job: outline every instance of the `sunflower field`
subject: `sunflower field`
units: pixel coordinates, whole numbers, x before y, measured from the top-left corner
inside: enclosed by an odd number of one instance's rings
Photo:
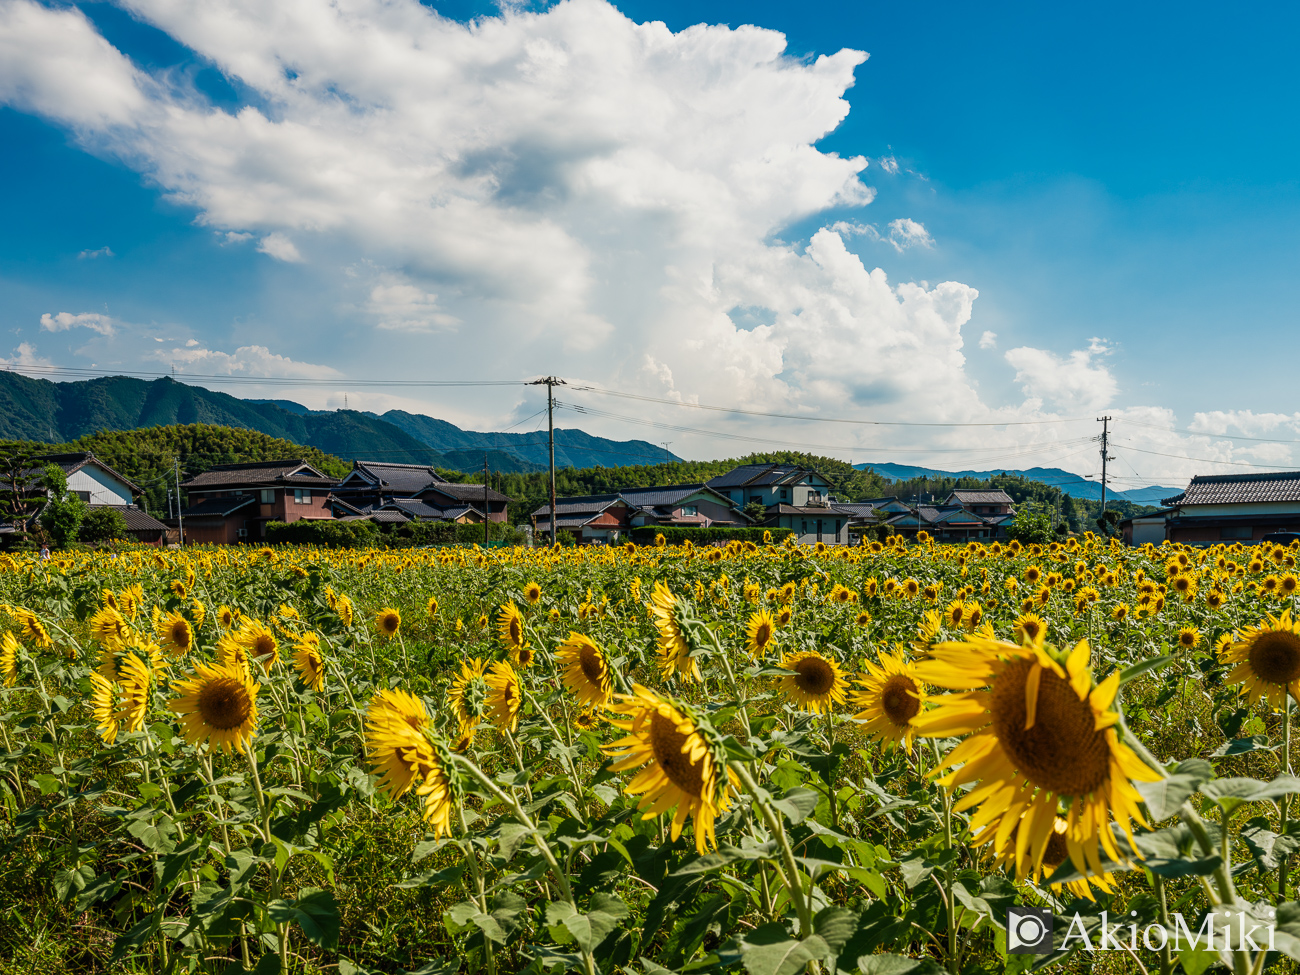
[[[940,545],[921,539],[838,548],[742,543],[603,548],[328,550],[289,546],[0,557],[0,972],[419,973],[820,973],[1111,972],[1300,971],[1300,913],[1291,858],[1300,848],[1300,780],[1291,774],[1292,705],[1300,689],[1297,546],[1127,547],[1090,536],[1044,546]],[[1007,934],[1008,910],[1035,910],[1056,932],[1033,952]]]

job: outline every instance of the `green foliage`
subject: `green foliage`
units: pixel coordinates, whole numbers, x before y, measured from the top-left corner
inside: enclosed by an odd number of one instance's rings
[[[128,537],[128,527],[124,515],[116,509],[103,506],[90,506],[80,525],[78,537],[81,542],[91,544],[105,542]]]
[[[480,543],[484,541],[484,524],[462,524],[440,521],[414,521],[396,527],[389,535],[401,539],[408,539],[414,544]],[[526,537],[522,530],[507,523],[488,522],[487,541],[504,541],[510,544],[523,544]]]
[[[1023,544],[1046,544],[1053,540],[1054,535],[1052,509],[1043,504],[1030,501],[1020,505],[1014,518],[1006,524],[1005,529],[1009,539],[1019,541]]]
[[[773,543],[781,543],[793,530],[786,528],[774,528],[766,529],[759,527],[735,528],[692,528],[644,526],[632,529],[632,540],[638,545],[655,545],[656,536],[663,534],[668,545],[679,545],[686,541],[698,545],[735,540],[753,542],[759,545],[764,544],[765,534],[770,532]]]
[[[62,549],[77,541],[81,524],[87,513],[89,506],[75,496],[68,493],[66,475],[60,467],[50,463],[44,469],[41,482],[49,491],[51,496],[39,518],[40,525],[57,547]]]
[[[270,544],[285,544],[308,545],[332,548],[353,548],[370,546],[380,543],[380,533],[378,527],[371,521],[345,521],[329,519],[301,519],[292,523],[271,522],[266,525],[266,541]]]

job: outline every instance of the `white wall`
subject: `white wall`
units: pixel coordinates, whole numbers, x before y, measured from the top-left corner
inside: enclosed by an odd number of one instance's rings
[[[108,473],[88,463],[68,477],[68,487],[70,491],[90,492],[89,503],[93,505],[130,505],[133,501],[131,492],[128,486]]]

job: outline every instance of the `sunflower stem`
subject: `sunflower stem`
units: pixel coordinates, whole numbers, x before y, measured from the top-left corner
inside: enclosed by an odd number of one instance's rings
[[[1291,699],[1289,693],[1284,697],[1283,706],[1282,753],[1282,774],[1291,775],[1290,747],[1291,727]],[[1284,902],[1287,897],[1289,855],[1285,854],[1280,857],[1278,872],[1278,903]],[[1286,835],[1289,816],[1289,795],[1283,795],[1280,800],[1280,835]]]
[[[1170,927],[1167,894],[1164,879],[1159,875],[1153,874],[1157,894],[1159,901],[1159,916],[1161,924],[1167,931]],[[1165,942],[1160,951],[1160,975],[1172,975],[1174,964],[1172,950],[1166,937]]]
[[[955,975],[960,971],[956,909],[955,900],[952,893],[954,877],[953,862],[951,855],[953,847],[952,810],[951,798],[946,787],[939,786],[943,817],[945,849],[949,855],[944,870],[944,885],[942,890],[947,915],[948,965],[949,971]],[[941,756],[937,739],[931,737],[930,742],[937,768],[941,761]]]
[[[804,890],[790,843],[779,817],[771,807],[766,792],[759,787],[744,762],[731,761],[728,765],[737,775],[753,798],[763,817],[770,833],[777,839],[782,855],[782,862],[791,899],[795,905],[800,924],[800,937],[805,938],[813,935],[813,925],[808,896]]]
[[[562,739],[555,725],[544,708],[542,708],[530,692],[525,689],[524,693],[526,698],[542,718],[556,740],[561,740],[565,742],[564,757],[564,763],[567,767],[575,790],[581,817],[584,823],[588,817],[585,800],[582,794],[577,771],[572,759],[571,749],[572,745],[571,736],[567,735]],[[568,728],[567,709],[566,710],[566,732]]]
[[[484,884],[472,843],[468,843],[463,848],[475,888],[473,895],[482,913],[489,914]],[[488,975],[495,975],[496,965],[490,939],[484,934],[483,939],[485,954],[485,961]],[[462,802],[456,804],[463,835],[468,838],[469,832]]]

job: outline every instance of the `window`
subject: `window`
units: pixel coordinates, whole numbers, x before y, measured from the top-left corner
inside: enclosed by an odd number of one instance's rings
[[[835,535],[838,537],[841,527],[841,521],[836,519],[835,524]]]
[[[299,489],[294,489],[294,502],[298,504],[311,504],[312,497],[312,493],[310,489]]]
[[[273,504],[275,499],[275,494],[274,489],[262,489],[260,492],[260,504]]]
[[[78,491],[80,490],[70,492],[83,502],[89,503],[91,499],[91,492],[87,491]]]
[[[1252,527],[1247,525],[1235,525],[1233,526],[1224,526],[1220,528],[1220,539],[1251,539],[1253,535]]]
[[[682,516],[698,516],[698,508],[694,505],[690,505],[681,507],[681,512]]]
[[[780,496],[782,500],[788,500],[788,489],[782,488],[780,491]]]
[[[808,535],[808,523],[805,519],[801,523],[801,534]]]
[[[762,503],[762,499],[760,495],[751,495],[749,499],[750,503]]]

